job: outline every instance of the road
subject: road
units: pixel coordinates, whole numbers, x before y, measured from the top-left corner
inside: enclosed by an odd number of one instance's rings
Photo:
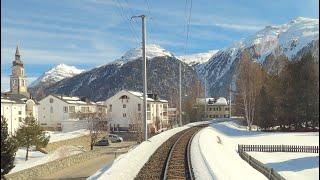
[[[63,180],[70,179],[79,180],[86,179],[90,176],[96,173],[96,172],[107,164],[112,162],[115,158],[115,154],[109,154],[105,153],[107,154],[103,154],[99,157],[94,158],[83,162],[73,166],[71,166],[50,175],[51,176],[44,177],[40,177],[37,179],[47,179],[45,180],[52,179]],[[129,147],[125,148],[122,148],[121,145],[127,145],[125,141],[122,143],[116,144],[112,147],[119,147],[119,151],[123,152],[129,150]],[[104,147],[95,147],[98,148],[106,148]]]

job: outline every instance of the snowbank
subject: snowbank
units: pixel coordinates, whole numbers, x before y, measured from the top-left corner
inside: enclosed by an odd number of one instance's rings
[[[50,154],[44,154],[38,151],[29,151],[29,154],[28,161],[25,161],[26,150],[24,149],[19,149],[16,154],[15,161],[15,168],[14,168],[9,172],[12,173],[16,172],[32,167],[49,162],[58,159],[70,156],[76,154],[84,152],[82,149],[74,146],[62,146],[55,151]]]
[[[130,179],[134,179],[137,174],[138,174],[140,170],[148,160],[151,155],[156,151],[159,146],[172,136],[177,133],[188,128],[201,124],[208,123],[208,121],[202,122],[193,123],[180,127],[168,130],[157,135],[144,142],[132,149],[127,153],[120,156],[115,160],[110,168],[105,168],[103,173],[101,169],[93,176],[89,177],[89,179],[115,179],[119,180],[123,179],[125,180]]]
[[[65,140],[74,138],[82,136],[87,135],[91,132],[90,131],[85,129],[80,129],[80,130],[69,132],[52,131],[46,131],[47,134],[50,135],[50,139],[49,143]]]
[[[233,122],[222,122],[220,123],[215,123],[199,132],[192,143],[191,151],[192,155],[192,163],[195,173],[197,179],[212,179],[211,177],[218,179],[267,179],[263,175],[241,159],[236,150],[238,144],[284,144],[307,145],[319,145],[319,132],[304,133],[300,132],[294,133],[277,133],[249,131]],[[274,167],[282,175],[291,179],[294,175],[298,179],[313,179],[319,177],[319,165],[318,163],[319,155],[300,153],[254,153],[253,156],[265,163],[270,167]],[[218,137],[220,138],[222,143],[218,143]],[[294,165],[296,162],[305,164]]]

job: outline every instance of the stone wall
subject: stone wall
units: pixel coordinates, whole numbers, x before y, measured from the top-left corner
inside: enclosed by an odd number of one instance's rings
[[[32,167],[21,171],[10,174],[5,175],[5,178],[9,180],[13,180],[20,179],[22,180],[27,179],[35,179],[38,177],[44,177],[68,167],[71,166],[75,165],[93,158],[98,157],[104,154],[116,155],[111,149],[101,148],[97,149],[95,149],[91,151],[86,152],[70,156],[65,158],[59,159],[43,164]],[[117,152],[117,155],[122,154],[127,152],[125,151],[120,151],[122,152]]]
[[[70,139],[68,139],[61,141],[54,142],[50,143],[44,148],[43,149],[49,153],[54,151],[60,147],[66,145],[80,146],[84,147],[84,150],[90,150],[90,133],[89,135],[85,135],[83,136]],[[102,134],[98,136],[101,138],[106,135]]]

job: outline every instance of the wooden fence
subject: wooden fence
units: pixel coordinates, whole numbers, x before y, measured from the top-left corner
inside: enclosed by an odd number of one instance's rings
[[[238,150],[248,151],[265,152],[296,152],[313,153],[319,153],[319,146],[309,146],[291,145],[238,145]]]
[[[263,163],[254,158],[244,151],[240,149],[238,149],[238,152],[240,156],[243,160],[247,161],[249,165],[250,165],[257,170],[267,177],[268,179],[273,180],[285,180],[285,178],[283,177],[278,173],[271,168],[266,167]]]

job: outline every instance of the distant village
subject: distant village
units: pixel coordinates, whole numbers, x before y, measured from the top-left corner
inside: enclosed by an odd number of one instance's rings
[[[19,50],[17,45],[14,61],[12,63],[12,73],[10,77],[10,92],[1,92],[1,115],[7,120],[9,133],[13,135],[20,125],[26,117],[34,117],[43,128],[47,130],[68,132],[77,130],[87,128],[88,124],[88,117],[92,117],[97,116],[102,117],[105,130],[116,131],[138,131],[142,124],[143,93],[124,89],[118,92],[113,96],[103,101],[93,102],[85,97],[68,96],[60,94],[50,94],[37,102],[28,92],[26,74]],[[161,94],[147,93],[147,119],[148,129],[150,133],[156,133],[163,130],[174,127],[178,125],[179,110],[175,107],[171,107],[167,100],[160,98]],[[230,108],[226,98],[222,97],[214,98],[206,98],[198,97],[195,109],[202,109],[196,107],[206,107],[206,118],[225,118],[230,116]]]

